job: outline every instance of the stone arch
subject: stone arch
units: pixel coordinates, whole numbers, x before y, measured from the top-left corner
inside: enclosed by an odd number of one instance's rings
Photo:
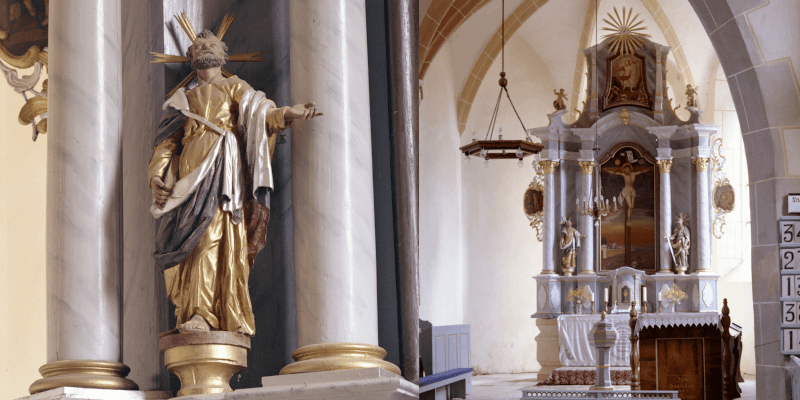
[[[796,41],[797,12],[800,7],[796,3],[787,1],[771,1],[743,2],[736,0],[689,0],[711,41],[729,84],[741,127],[749,172],[752,232],[752,261],[754,317],[763,328],[755,331],[756,367],[758,377],[757,398],[790,398],[786,382],[786,358],[780,354],[780,303],[778,290],[766,290],[774,286],[778,272],[778,232],[776,225],[779,217],[787,214],[786,194],[800,186],[800,163],[787,161],[786,140],[800,148],[800,117],[797,112],[800,107],[800,86],[795,72],[800,66],[793,66],[792,49],[774,45],[787,38],[771,36],[773,31],[782,29]],[[750,304],[736,304],[736,299],[731,299],[730,307],[748,307]]]
[[[419,29],[419,79],[423,79],[428,68],[440,49],[458,27],[482,7],[491,0],[433,0],[421,21]]]

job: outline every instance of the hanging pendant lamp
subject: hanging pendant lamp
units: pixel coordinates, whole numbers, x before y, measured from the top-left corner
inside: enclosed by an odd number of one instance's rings
[[[487,161],[491,159],[518,159],[521,165],[523,158],[537,153],[541,151],[543,147],[541,144],[533,142],[526,129],[510,97],[507,87],[508,83],[504,69],[504,57],[505,35],[504,22],[505,18],[504,7],[505,0],[503,0],[501,17],[502,23],[502,39],[501,44],[502,64],[499,83],[500,89],[486,135],[485,140],[478,140],[473,136],[471,144],[470,143],[459,148],[465,154],[465,161],[469,161],[470,156],[477,155]],[[497,140],[493,140],[493,136],[498,114],[500,102],[504,92],[521,125],[525,136],[523,140],[503,140],[502,128],[497,129],[499,132]]]

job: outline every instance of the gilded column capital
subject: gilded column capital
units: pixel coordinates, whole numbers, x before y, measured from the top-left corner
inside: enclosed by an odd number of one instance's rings
[[[660,173],[670,173],[671,171],[671,167],[673,163],[673,161],[669,159],[664,159],[662,160],[658,160],[657,163],[658,164]]]
[[[697,157],[699,158],[696,158],[692,159],[692,163],[695,164],[697,172],[703,171],[707,171],[708,167],[709,158]]]
[[[555,171],[555,167],[559,166],[560,165],[559,161],[547,160],[543,160],[545,161],[540,161],[540,165],[542,168],[544,173],[547,174],[553,174]]]
[[[580,161],[579,164],[581,168],[581,171],[583,175],[590,175],[593,173],[593,169],[595,164],[593,161]]]

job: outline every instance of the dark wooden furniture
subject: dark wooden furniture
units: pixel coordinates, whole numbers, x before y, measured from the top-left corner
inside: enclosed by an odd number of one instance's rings
[[[712,325],[690,326],[648,327],[639,331],[639,346],[641,381],[641,390],[677,390],[682,400],[729,400],[741,397],[741,390],[738,385],[741,354],[741,329],[736,325],[732,331],[726,299],[721,320],[723,331]]]

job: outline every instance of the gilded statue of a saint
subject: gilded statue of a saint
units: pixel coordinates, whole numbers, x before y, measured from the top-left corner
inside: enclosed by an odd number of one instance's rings
[[[164,272],[168,296],[176,307],[177,327],[184,331],[224,330],[254,336],[255,325],[248,288],[248,278],[255,256],[265,243],[270,194],[273,189],[271,162],[277,135],[297,119],[310,119],[321,114],[313,102],[280,108],[237,76],[224,77],[221,69],[228,59],[227,46],[208,29],[198,34],[186,54],[197,75],[198,85],[190,90],[180,89],[166,101],[148,172],[148,181],[154,197],[151,213],[159,219],[155,259]]]
[[[560,248],[562,252],[562,269],[565,275],[571,275],[575,270],[576,266],[577,250],[580,246],[580,239],[587,237],[582,234],[576,229],[572,227],[571,220],[566,220],[561,232],[562,234],[560,241]]]

